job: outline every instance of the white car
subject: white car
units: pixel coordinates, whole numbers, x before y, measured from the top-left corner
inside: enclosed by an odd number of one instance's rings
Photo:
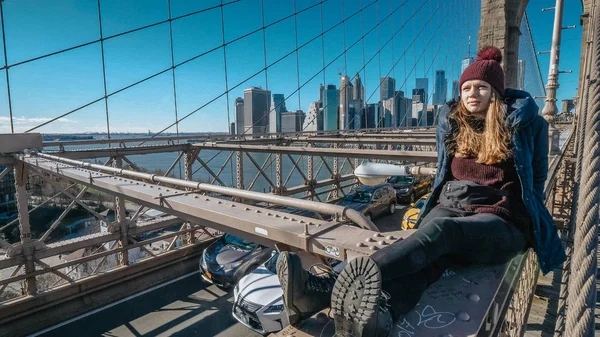
[[[274,250],[272,258],[247,275],[240,279],[234,290],[234,294],[233,317],[245,326],[258,333],[265,335],[279,331],[289,325],[283,301],[283,292],[276,271],[276,264],[279,253]],[[338,263],[333,269],[339,273],[346,263]],[[303,264],[307,262],[302,256]]]

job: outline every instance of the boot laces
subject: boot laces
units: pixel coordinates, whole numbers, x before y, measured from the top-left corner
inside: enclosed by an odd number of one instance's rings
[[[320,275],[315,275],[309,272],[309,277],[306,285],[308,289],[313,291],[325,293],[329,293],[332,291],[337,275],[333,272],[327,272],[326,274]]]

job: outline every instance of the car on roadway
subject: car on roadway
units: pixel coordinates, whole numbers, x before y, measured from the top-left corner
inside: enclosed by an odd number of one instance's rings
[[[427,177],[422,177],[410,175],[406,175],[404,176],[392,176],[386,180],[387,182],[392,185],[396,192],[396,198],[398,203],[414,203],[420,197],[430,191],[432,185],[431,182],[431,178]]]
[[[200,274],[203,280],[222,288],[227,289],[233,287],[241,277],[249,273],[269,259],[271,255],[271,249],[235,236],[230,234],[224,234],[204,250],[200,258],[199,265]]]
[[[383,183],[374,186],[360,185],[347,194],[341,201],[337,202],[337,205],[348,207],[356,210],[364,214],[367,218],[371,219],[384,214],[393,214],[395,211],[397,202],[396,199],[396,193],[391,184]]]
[[[430,193],[428,193],[421,197],[416,203],[412,203],[410,208],[406,210],[402,220],[402,224],[401,225],[402,229],[413,229],[415,228],[418,217],[421,210],[425,204],[428,197],[429,197]]]
[[[247,275],[240,279],[234,289],[234,301],[232,314],[235,319],[250,329],[260,334],[266,335],[277,332],[289,325],[283,301],[283,292],[276,271],[276,264],[279,253],[273,249],[271,258],[261,266],[257,268]],[[307,253],[303,252],[299,254],[303,267],[314,272],[326,272],[323,268],[317,266],[322,265],[321,261],[316,259]],[[333,266],[333,270],[338,274],[346,263],[340,263],[334,260],[329,261]]]

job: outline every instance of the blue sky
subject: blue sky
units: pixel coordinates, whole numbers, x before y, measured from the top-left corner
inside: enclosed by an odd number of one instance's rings
[[[467,55],[468,36],[472,36],[474,54],[479,23],[479,4],[477,0],[326,0],[261,0],[225,1],[221,12],[220,1],[170,0],[171,17],[175,18],[197,11],[201,12],[172,21],[172,40],[175,71],[171,72],[171,30],[168,22],[104,41],[108,119],[105,105],[101,45],[97,42],[100,32],[97,0],[4,0],[3,7],[7,60],[0,54],[0,62],[10,64],[9,74],[13,120],[16,132],[22,132],[91,102],[98,101],[36,130],[49,133],[64,132],[106,132],[108,123],[111,132],[159,132],[185,116],[178,126],[179,132],[227,131],[228,119],[233,121],[233,101],[249,86],[260,86],[285,95],[288,110],[307,110],[310,103],[318,98],[318,88],[320,83],[340,85],[338,71],[353,76],[359,72],[371,103],[379,99],[379,77],[388,75],[396,78],[397,89],[410,93],[417,77],[429,77],[431,97],[435,69],[446,69],[448,80],[458,79],[461,59]],[[169,19],[169,0],[101,0],[102,36],[107,37]],[[563,32],[560,68],[573,70],[573,74],[561,74],[558,99],[573,97],[576,91],[579,62],[581,31],[580,27]],[[531,0],[527,9],[537,50],[550,50],[553,12],[541,12],[541,8],[554,6],[553,0]],[[10,132],[6,79],[6,69],[0,72],[0,132]],[[580,6],[579,2],[565,8],[564,25],[579,24]],[[89,44],[60,54],[21,64],[19,62],[89,42]],[[548,55],[539,55],[539,62],[545,82],[548,70]],[[160,71],[164,72],[138,85],[122,89]],[[173,125],[166,132],[177,132]],[[296,56],[295,45],[302,46]]]

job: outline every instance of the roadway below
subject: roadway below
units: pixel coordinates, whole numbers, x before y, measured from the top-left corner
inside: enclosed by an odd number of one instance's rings
[[[201,281],[200,274],[196,272],[184,276],[171,282],[154,288],[138,296],[134,295],[126,299],[37,333],[31,336],[53,337],[90,336],[119,337],[162,336],[190,337],[195,336],[207,337],[211,336],[222,337],[261,337],[232,318],[233,291],[224,291],[213,285],[209,285]],[[395,214],[375,219],[375,223],[383,232],[400,229],[400,225],[406,206],[398,205]]]

